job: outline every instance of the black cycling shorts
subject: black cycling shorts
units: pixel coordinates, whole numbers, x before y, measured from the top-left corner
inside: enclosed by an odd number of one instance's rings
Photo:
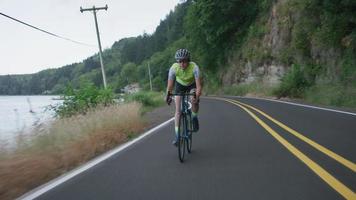
[[[188,93],[192,91],[190,90],[196,89],[196,84],[195,82],[192,84],[188,86],[185,86],[181,84],[176,81],[175,82],[175,93]]]

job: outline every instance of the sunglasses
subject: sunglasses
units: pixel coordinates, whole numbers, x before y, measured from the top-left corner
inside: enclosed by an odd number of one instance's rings
[[[187,59],[183,59],[181,60],[177,60],[178,63],[188,63],[188,60]]]

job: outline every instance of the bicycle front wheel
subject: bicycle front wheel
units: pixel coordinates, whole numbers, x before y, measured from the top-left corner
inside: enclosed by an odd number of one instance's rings
[[[182,114],[180,117],[178,131],[178,154],[180,162],[184,162],[185,150],[186,146],[185,148],[186,142],[185,144],[186,139],[185,138],[185,134],[187,130],[186,129],[186,116]]]

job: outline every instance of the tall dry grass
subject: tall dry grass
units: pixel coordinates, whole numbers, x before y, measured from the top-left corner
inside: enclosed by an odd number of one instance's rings
[[[0,199],[12,199],[56,177],[101,153],[115,146],[128,140],[132,135],[141,131],[144,126],[140,113],[140,104],[134,103],[120,105],[115,105],[108,107],[102,107],[92,110],[85,115],[80,115],[64,119],[60,119],[56,120],[49,125],[34,130],[30,137],[24,139],[22,138],[16,148],[10,151],[2,149],[0,160]]]

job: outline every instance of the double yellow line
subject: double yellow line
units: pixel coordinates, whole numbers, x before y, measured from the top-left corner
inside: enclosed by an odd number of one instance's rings
[[[276,139],[294,155],[298,158],[304,163],[321,178],[328,184],[345,198],[350,199],[356,200],[356,194],[350,189],[334,177],[319,165],[286,140],[282,137],[275,131],[258,117],[247,108],[249,108],[259,113],[271,121],[290,133],[313,147],[323,153],[327,155],[340,163],[354,172],[356,172],[356,164],[348,160],[326,148],[285,125],[258,109],[251,106],[238,101],[224,98],[212,97],[214,99],[222,100],[233,104],[238,106],[248,113],[251,117],[255,119],[262,127]]]

